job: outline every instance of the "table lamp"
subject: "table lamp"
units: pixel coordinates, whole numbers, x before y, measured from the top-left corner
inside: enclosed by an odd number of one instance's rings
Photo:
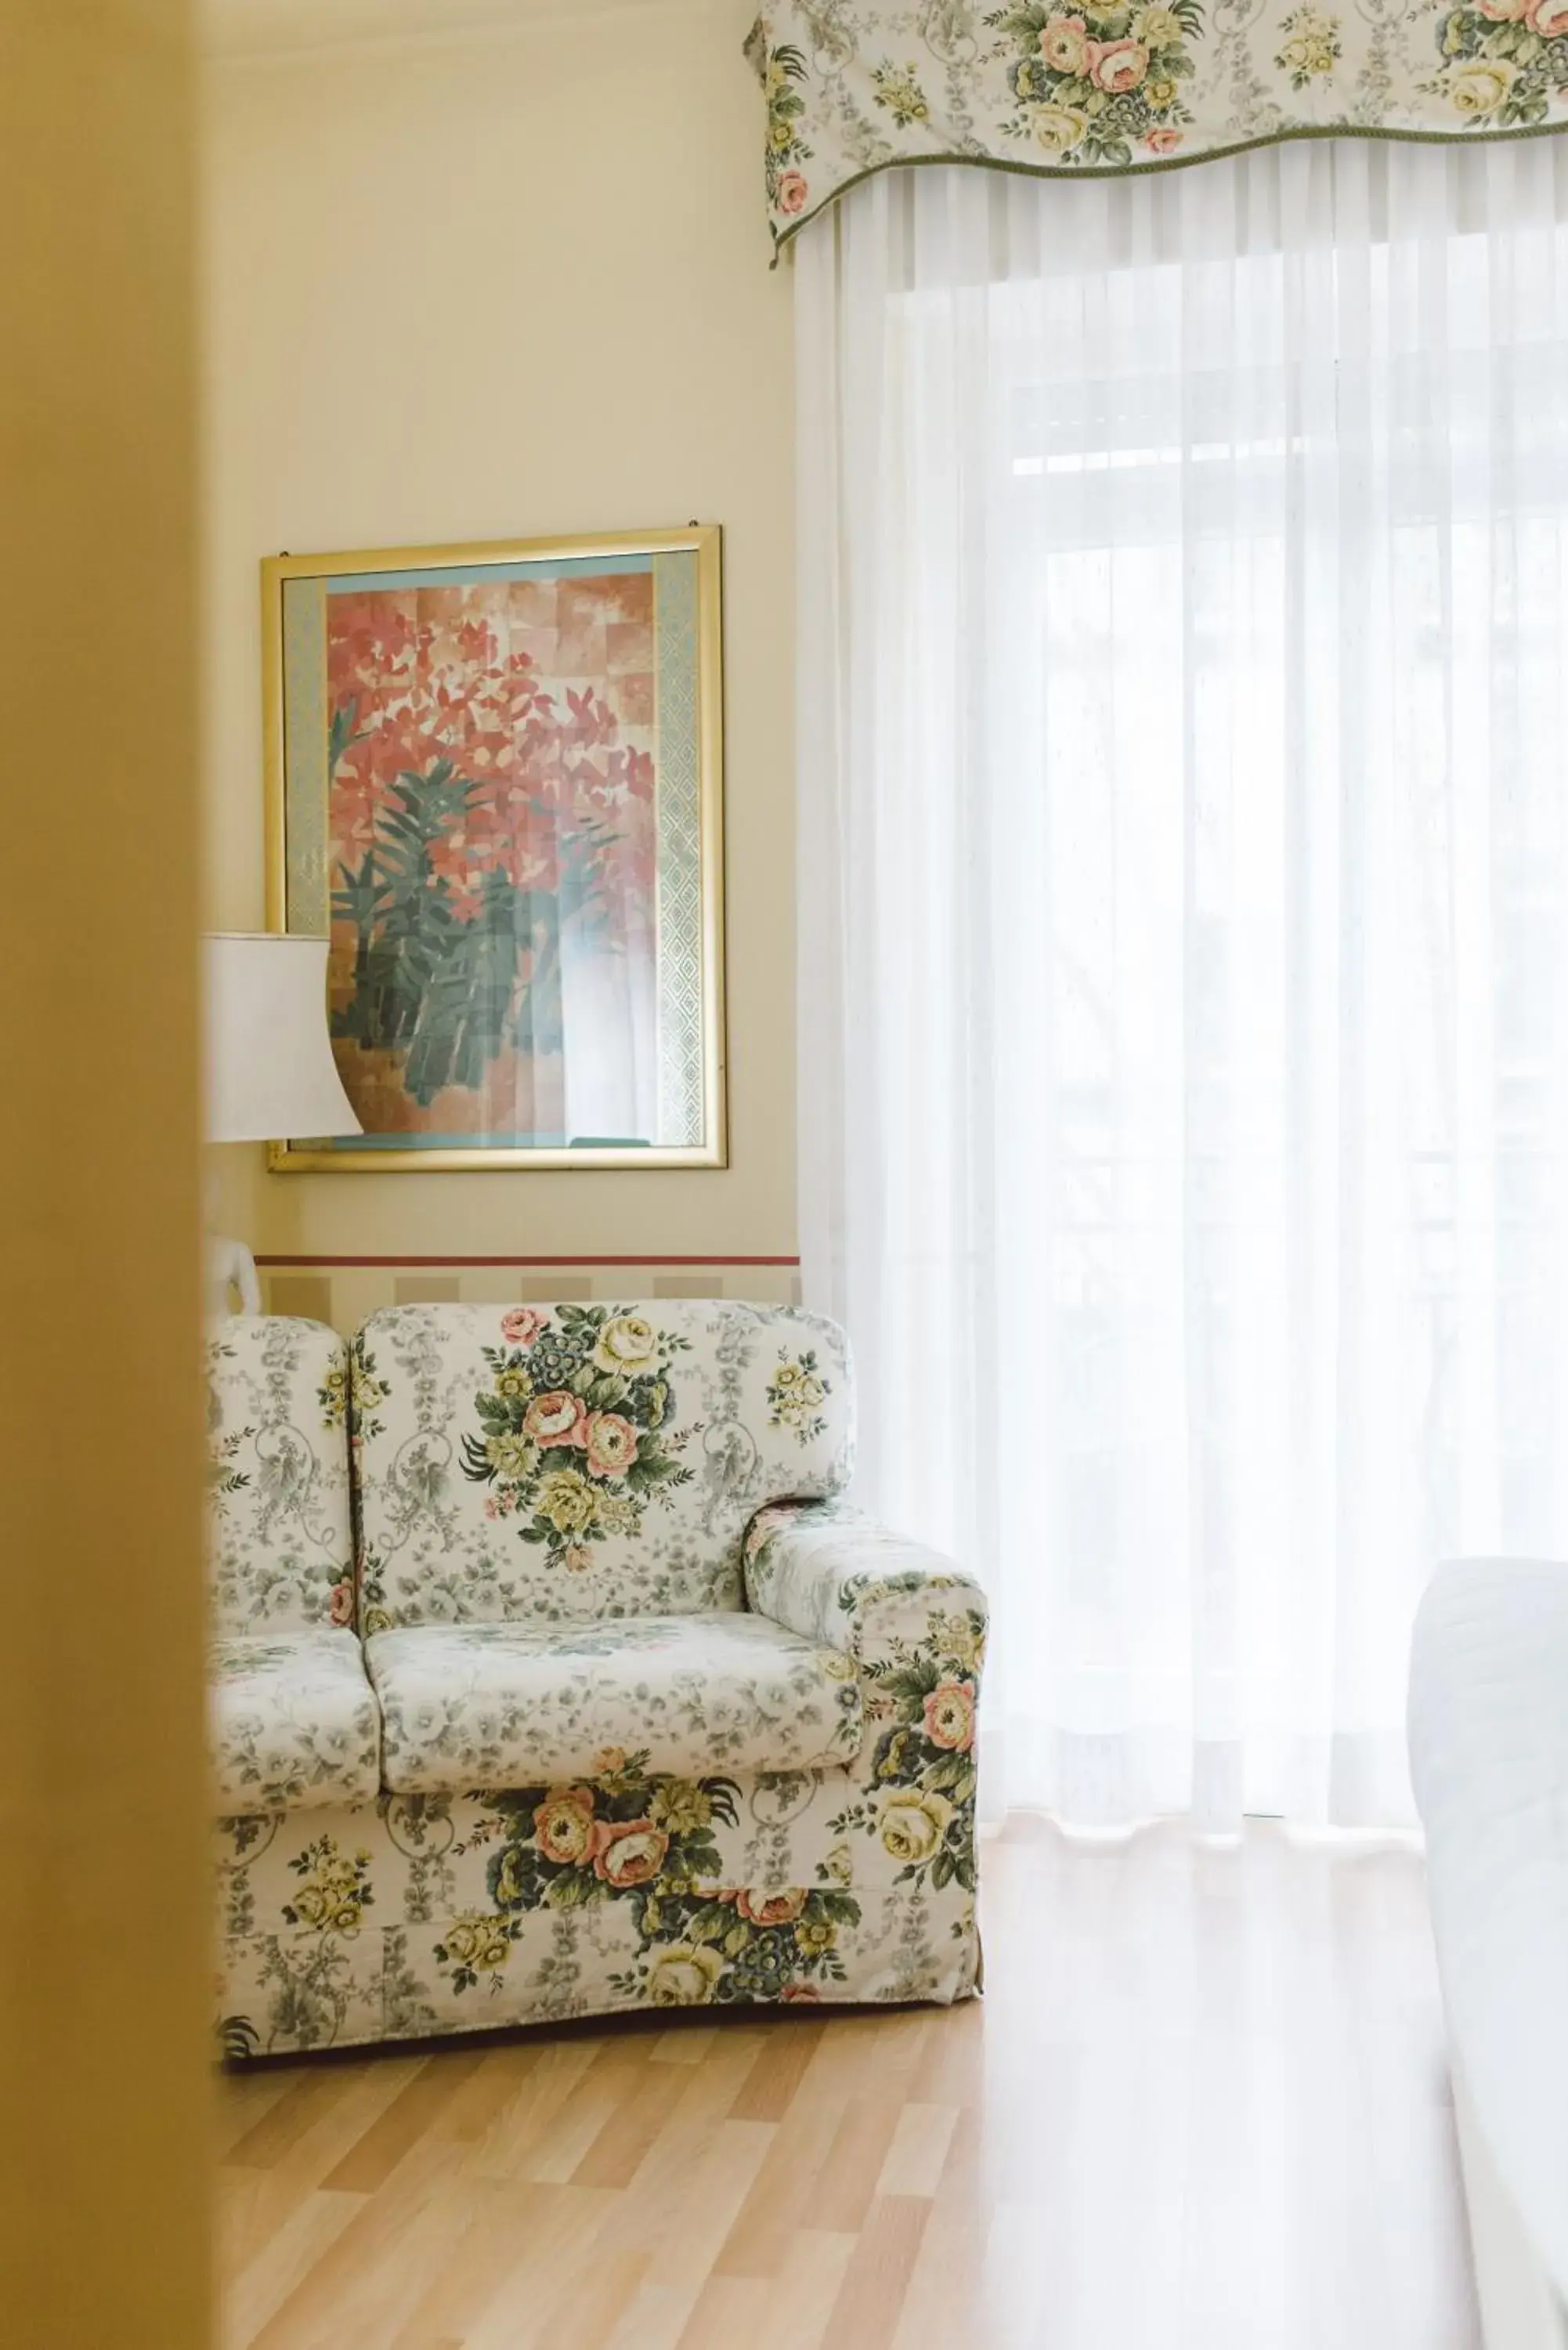
[[[330,1046],[326,1005],[327,941],[323,939],[270,934],[209,934],[204,941],[205,1135],[209,1143],[339,1137],[362,1131],[337,1075]],[[261,1312],[260,1288],[252,1251],[241,1241],[210,1235],[207,1263],[209,1312],[225,1313],[231,1282],[239,1293],[243,1312]]]

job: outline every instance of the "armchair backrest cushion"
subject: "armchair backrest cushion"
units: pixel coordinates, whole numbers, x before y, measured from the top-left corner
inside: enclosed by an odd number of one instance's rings
[[[208,1340],[209,1553],[214,1633],[225,1637],[352,1624],[353,1596],[348,1412],[348,1351],[345,1341],[325,1326],[290,1316],[228,1317],[213,1330]]]
[[[853,1443],[851,1374],[846,1338],[835,1324],[797,1309],[706,1301],[514,1307],[431,1305],[389,1308],[370,1317],[355,1342],[354,1400],[360,1524],[360,1627],[364,1634],[423,1623],[491,1621],[557,1622],[742,1607],[741,1538],[756,1510],[774,1500],[830,1497],[848,1482]]]

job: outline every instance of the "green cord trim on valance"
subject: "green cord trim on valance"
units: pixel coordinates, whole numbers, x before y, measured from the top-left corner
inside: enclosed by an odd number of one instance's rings
[[[746,48],[763,81],[767,104],[766,192],[775,254],[836,199],[881,171],[912,165],[964,164],[1041,177],[1120,177],[1157,172],[1297,139],[1365,137],[1432,143],[1488,141],[1568,130],[1568,0],[1359,0],[1346,9],[1306,0],[1064,0],[987,8],[961,0],[776,0],[758,16]]]

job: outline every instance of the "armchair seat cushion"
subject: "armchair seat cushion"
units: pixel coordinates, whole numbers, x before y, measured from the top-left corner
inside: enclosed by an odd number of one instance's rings
[[[710,1772],[787,1772],[847,1764],[858,1754],[862,1737],[861,1700],[856,1666],[841,1653],[745,1612],[718,1612],[535,1627],[502,1623],[401,1628],[376,1634],[366,1644],[367,1665],[383,1711],[385,1784],[400,1794],[522,1787],[591,1778],[619,1767],[613,1754],[639,1757],[645,1771],[696,1777]]]
[[[358,1640],[349,1629],[322,1630],[223,1638],[213,1645],[209,1695],[210,1737],[220,1808],[232,1816],[374,1800],[379,1786],[379,1725],[375,1698],[366,1676]]]

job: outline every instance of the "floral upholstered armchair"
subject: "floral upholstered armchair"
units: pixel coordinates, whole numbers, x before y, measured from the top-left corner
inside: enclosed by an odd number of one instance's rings
[[[986,1610],[978,1586],[951,1562],[882,1532],[840,1501],[853,1450],[851,1370],[839,1330],[794,1309],[702,1304],[399,1308],[373,1316],[348,1354],[329,1331],[292,1320],[230,1323],[213,1347],[213,1560],[219,1624],[213,1717],[224,1910],[223,2033],[234,2054],[401,2037],[650,2006],[812,2001],[957,2001],[977,1988],[973,1741]]]

